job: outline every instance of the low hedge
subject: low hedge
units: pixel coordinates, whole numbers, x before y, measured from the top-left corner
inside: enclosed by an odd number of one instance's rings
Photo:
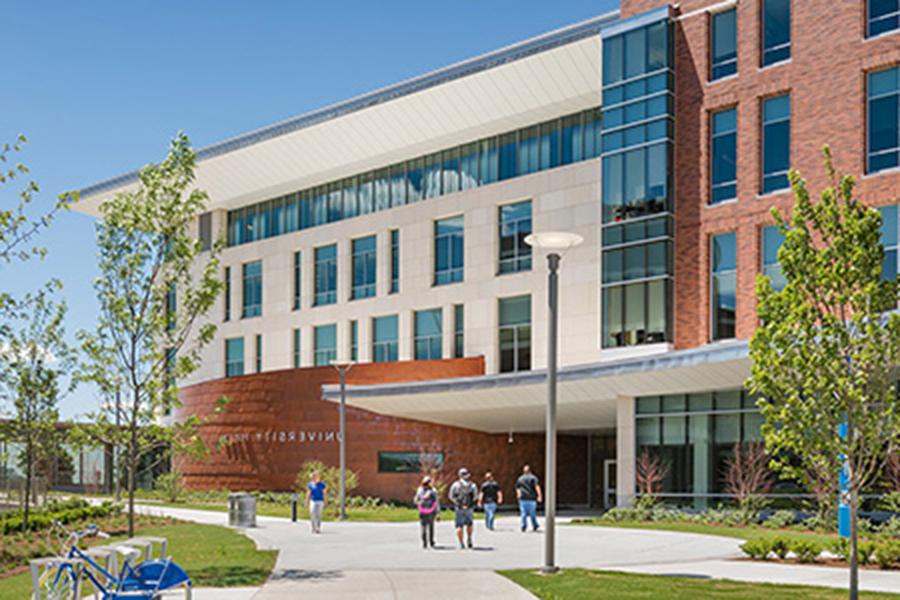
[[[56,521],[66,524],[78,521],[103,518],[119,512],[121,508],[109,502],[96,506],[91,506],[86,501],[76,499],[72,501],[52,502],[46,506],[30,512],[27,530],[36,531],[47,529]],[[0,533],[7,535],[17,532],[26,531],[23,511],[17,510],[0,518]]]

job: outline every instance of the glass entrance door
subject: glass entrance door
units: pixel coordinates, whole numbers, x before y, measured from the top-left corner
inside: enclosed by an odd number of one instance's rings
[[[606,459],[603,464],[603,508],[607,510],[616,506],[616,459]]]

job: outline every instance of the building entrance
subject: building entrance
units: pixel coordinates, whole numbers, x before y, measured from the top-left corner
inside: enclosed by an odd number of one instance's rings
[[[590,495],[589,502],[591,507],[605,510],[615,506],[616,470],[616,436],[615,431],[594,433],[590,435]]]

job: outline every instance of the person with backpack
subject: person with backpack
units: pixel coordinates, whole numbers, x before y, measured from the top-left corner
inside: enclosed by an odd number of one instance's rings
[[[503,503],[503,494],[500,485],[495,481],[491,471],[485,474],[485,480],[482,484],[478,502],[479,506],[483,508],[486,528],[492,532],[494,529],[495,517],[498,505]]]
[[[420,486],[417,490],[414,501],[419,513],[422,543],[424,549],[435,548],[434,535],[434,523],[440,512],[439,497],[437,491],[433,488],[431,477],[425,476],[422,481]]]
[[[455,511],[455,525],[460,549],[473,548],[472,538],[474,521],[474,508],[478,495],[478,488],[470,479],[470,472],[464,467],[459,470],[459,479],[453,483],[450,489],[449,497]],[[463,532],[465,528],[467,543],[463,543]]]
[[[527,522],[529,517],[534,531],[538,531],[538,523],[536,514],[537,504],[541,502],[542,498],[541,486],[539,480],[531,471],[530,466],[526,464],[523,467],[522,475],[517,479],[515,487],[520,510],[521,520],[521,531],[525,532],[527,528]]]

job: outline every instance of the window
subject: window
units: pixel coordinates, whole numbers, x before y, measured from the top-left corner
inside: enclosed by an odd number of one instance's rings
[[[258,373],[262,372],[262,335],[258,334],[255,337],[255,372]]]
[[[713,340],[735,338],[736,298],[736,236],[733,232],[711,236],[711,334]]]
[[[416,360],[442,359],[442,309],[437,309],[415,311],[414,355]]]
[[[166,312],[166,331],[173,331],[177,324],[177,286],[174,281],[169,283],[167,291],[165,308]]]
[[[226,377],[230,377],[239,376],[244,374],[244,342],[243,338],[231,338],[225,340],[226,362]]]
[[[212,243],[212,216],[210,212],[205,212],[200,215],[198,221],[198,237],[201,244],[201,251],[207,251],[211,249]]]
[[[900,66],[869,73],[867,89],[868,98],[867,133],[867,172],[872,173],[900,165]]]
[[[531,200],[499,207],[499,265],[498,272],[501,274],[532,270],[532,255],[531,248],[524,240],[532,231],[532,215]]]
[[[463,228],[464,220],[462,215],[435,221],[434,227],[434,285],[441,285],[463,281],[463,257],[464,235]]]
[[[243,279],[243,289],[242,300],[243,304],[242,313],[242,318],[261,316],[262,308],[262,261],[255,261],[250,263],[246,263],[242,265]]]
[[[454,358],[460,358],[464,357],[464,305],[459,304],[454,306]]]
[[[400,239],[399,230],[393,228],[390,233],[390,294],[399,293],[400,266]]]
[[[225,287],[224,292],[224,321],[229,321],[231,317],[231,267],[225,267],[224,280]]]
[[[762,63],[763,67],[790,59],[791,54],[790,41],[790,0],[763,0],[762,26],[763,32]]]
[[[352,320],[350,323],[350,360],[355,362],[358,361],[358,321]]]
[[[764,99],[762,103],[762,164],[763,168],[762,181],[762,193],[768,193],[787,188],[789,184],[787,175],[790,165],[790,96],[786,94],[780,96]]]
[[[336,346],[337,337],[336,324],[331,324],[314,327],[314,366],[326,366],[336,359]]]
[[[324,305],[336,303],[337,297],[337,244],[332,244],[315,249],[314,254],[315,266],[315,292],[314,305]]]
[[[778,260],[777,254],[779,249],[784,241],[784,237],[778,226],[767,226],[762,229],[762,274],[769,277],[772,287],[777,291],[782,290],[786,284],[781,265]]]
[[[900,1],[896,0],[867,0],[867,36],[872,37],[888,32],[900,29]]]
[[[292,304],[293,310],[299,310],[301,307],[301,252],[298,251],[293,254],[293,302]]]
[[[301,330],[298,328],[293,330],[292,348],[293,360],[293,368],[301,368]]]
[[[417,474],[422,472],[423,467],[442,468],[444,461],[444,453],[403,452],[378,452],[378,472],[383,473],[412,473]]]
[[[499,324],[500,372],[510,372],[530,370],[531,366],[531,296],[526,296],[499,299]]]
[[[736,198],[737,122],[737,112],[735,108],[714,112],[711,116],[711,188],[710,203],[714,204]]]
[[[889,205],[878,209],[882,216],[881,237],[881,242],[884,247],[885,256],[882,274],[882,278],[886,280],[891,280],[896,278],[898,273],[898,205]]]
[[[372,358],[373,362],[392,362],[398,360],[398,319],[397,315],[378,317],[372,319],[373,332],[372,349]]]
[[[352,282],[351,299],[358,299],[372,297],[376,295],[376,236],[372,235],[352,241]]]
[[[711,63],[710,80],[715,80],[737,73],[737,47],[736,8],[716,13],[711,16]]]

